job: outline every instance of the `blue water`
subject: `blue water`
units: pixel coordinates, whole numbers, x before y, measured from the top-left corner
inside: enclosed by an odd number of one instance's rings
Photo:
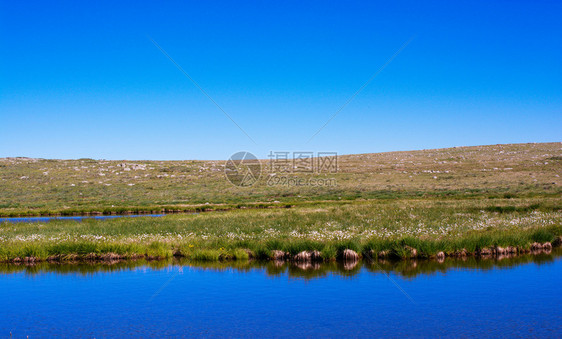
[[[305,270],[287,266],[277,267],[271,263],[200,266],[182,262],[117,264],[112,266],[94,265],[47,265],[32,267],[5,265],[0,267],[0,337],[13,333],[14,338],[63,336],[82,337],[151,337],[155,336],[220,337],[357,337],[405,336],[430,337],[562,336],[561,301],[562,261],[560,256],[544,256],[540,258],[499,261],[480,261],[435,263],[361,264],[351,269],[334,264]]]
[[[70,220],[81,221],[84,219],[96,219],[101,220],[118,218],[125,217],[160,217],[166,214],[141,214],[139,215],[124,215],[92,216],[68,216],[46,217],[12,217],[0,218],[0,223],[5,222],[17,223],[22,222],[48,222],[52,220]]]

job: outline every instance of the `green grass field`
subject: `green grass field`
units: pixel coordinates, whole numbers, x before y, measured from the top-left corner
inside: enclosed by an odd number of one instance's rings
[[[562,143],[543,143],[468,147],[434,150],[339,156],[337,173],[311,175],[303,173],[291,174],[296,177],[327,177],[336,179],[336,186],[318,187],[308,186],[294,187],[266,185],[268,170],[256,185],[244,188],[233,186],[224,177],[224,161],[150,161],[50,160],[19,158],[0,159],[0,212],[2,216],[165,211],[193,211],[199,214],[177,214],[159,218],[124,218],[102,221],[88,220],[83,222],[61,221],[27,224],[0,223],[0,261],[22,260],[26,258],[62,260],[145,257],[162,258],[177,255],[200,260],[272,258],[278,250],[293,255],[305,250],[318,250],[324,260],[336,259],[348,248],[366,256],[375,256],[383,252],[396,257],[410,257],[410,247],[417,250],[416,257],[431,257],[442,251],[450,256],[462,250],[473,253],[485,248],[514,246],[527,251],[534,242],[551,242],[562,235],[562,193],[560,177],[562,173]]]

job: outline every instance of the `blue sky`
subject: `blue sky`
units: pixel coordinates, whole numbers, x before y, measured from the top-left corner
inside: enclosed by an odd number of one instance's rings
[[[107,1],[79,2],[2,1],[0,5],[0,155],[51,158],[159,159],[225,159],[237,151],[248,150],[263,158],[271,151],[334,151],[345,154],[503,143],[562,141],[562,4],[554,1],[332,2],[270,1],[242,2],[133,2],[126,4]],[[407,40],[414,38],[311,142],[307,141]],[[251,142],[151,41],[152,37],[256,143]]]

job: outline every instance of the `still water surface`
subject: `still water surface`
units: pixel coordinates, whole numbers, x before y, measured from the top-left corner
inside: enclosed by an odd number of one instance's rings
[[[447,336],[562,336],[562,257],[558,254],[500,260],[448,260],[442,263],[424,261],[360,263],[355,266],[332,263],[319,266],[276,265],[272,263],[224,263],[200,264],[173,260],[166,262],[123,262],[110,265],[53,265],[43,264],[32,266],[0,265],[0,336],[7,337],[11,332],[14,338],[63,336],[96,337],[150,336],[229,337],[312,337]]]
[[[68,220],[81,221],[85,219],[91,219],[102,220],[119,218],[126,217],[161,217],[166,214],[140,214],[138,215],[111,215],[89,216],[63,216],[49,217],[45,216],[35,217],[4,217],[0,218],[0,223],[6,222],[15,223],[23,223],[44,222],[48,222],[52,220]]]

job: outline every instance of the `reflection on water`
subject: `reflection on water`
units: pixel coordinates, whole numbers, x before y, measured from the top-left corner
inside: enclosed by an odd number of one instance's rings
[[[194,269],[219,271],[232,270],[243,272],[254,270],[262,271],[269,276],[278,276],[287,274],[289,277],[309,279],[320,278],[333,274],[351,277],[360,273],[363,268],[374,273],[381,272],[391,272],[405,278],[413,278],[421,274],[445,273],[452,269],[471,269],[488,270],[496,268],[507,268],[531,263],[542,264],[553,262],[555,258],[562,255],[562,248],[558,248],[548,254],[525,255],[510,257],[484,259],[475,257],[457,258],[448,258],[442,261],[428,260],[401,260],[397,261],[387,260],[344,262],[310,263],[292,263],[284,261],[222,261],[215,262],[199,261],[177,258],[166,260],[149,261],[145,260],[81,263],[46,263],[26,264],[0,263],[0,274],[5,274],[17,272],[24,272],[31,275],[49,272],[64,274],[72,274],[76,273],[85,275],[100,272],[115,272],[145,267],[154,270],[161,270],[176,266],[181,267],[189,267]]]
[[[223,262],[199,263],[182,260],[116,262],[108,264],[39,264],[31,266],[8,264],[0,265],[0,337],[26,338],[43,337],[266,337],[433,337],[490,337],[494,336],[553,337],[562,335],[562,316],[558,308],[561,300],[562,259],[559,252],[549,254],[492,260],[469,258],[465,260],[448,259],[440,263],[436,261],[386,261],[347,263],[303,264],[294,265],[282,262]]]

